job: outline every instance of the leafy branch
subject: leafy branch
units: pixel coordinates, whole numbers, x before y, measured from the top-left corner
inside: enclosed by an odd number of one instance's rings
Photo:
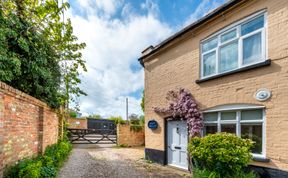
[[[172,118],[176,119],[180,118],[181,119],[186,119],[190,136],[193,137],[199,135],[200,132],[203,127],[203,118],[202,114],[198,108],[197,103],[193,97],[191,93],[186,90],[181,88],[178,91],[172,90],[168,92],[166,98],[169,103],[169,106],[165,108],[161,108],[157,107],[153,110],[158,113],[163,113],[171,115]]]

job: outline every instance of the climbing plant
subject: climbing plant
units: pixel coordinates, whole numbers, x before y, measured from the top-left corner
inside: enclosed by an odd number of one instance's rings
[[[197,103],[194,98],[190,92],[182,88],[178,89],[180,90],[172,90],[168,92],[166,98],[169,103],[169,106],[165,108],[161,108],[157,107],[154,108],[154,111],[158,113],[163,113],[168,114],[172,116],[172,118],[177,118],[186,119],[190,136],[193,137],[199,135],[200,132],[203,127],[203,116],[197,106]]]

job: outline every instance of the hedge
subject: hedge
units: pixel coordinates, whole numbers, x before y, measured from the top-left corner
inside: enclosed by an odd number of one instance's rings
[[[72,149],[72,145],[67,141],[60,141],[56,144],[54,144],[47,147],[43,155],[40,155],[34,158],[26,159],[21,160],[20,162],[6,169],[5,173],[4,174],[4,178],[55,178],[57,175],[57,173],[67,158]]]

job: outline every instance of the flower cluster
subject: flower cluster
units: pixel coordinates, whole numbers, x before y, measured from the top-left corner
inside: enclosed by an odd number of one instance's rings
[[[154,111],[159,113],[163,113],[171,115],[174,118],[179,118],[186,119],[187,121],[188,128],[189,132],[189,136],[193,137],[197,135],[198,135],[203,127],[203,117],[197,106],[197,104],[193,97],[191,93],[186,90],[181,88],[178,92],[173,90],[168,92],[166,98],[169,102],[169,106],[166,108],[154,108]]]

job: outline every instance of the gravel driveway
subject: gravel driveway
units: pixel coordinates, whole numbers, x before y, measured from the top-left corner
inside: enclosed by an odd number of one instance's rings
[[[144,155],[144,148],[124,148],[91,146],[87,146],[78,146],[74,148],[68,160],[60,171],[58,177],[61,178],[127,178],[145,178],[151,177],[155,178],[160,177],[171,177],[175,178],[188,176],[188,172],[183,172],[178,170],[166,167],[153,163],[149,163],[143,159]]]

